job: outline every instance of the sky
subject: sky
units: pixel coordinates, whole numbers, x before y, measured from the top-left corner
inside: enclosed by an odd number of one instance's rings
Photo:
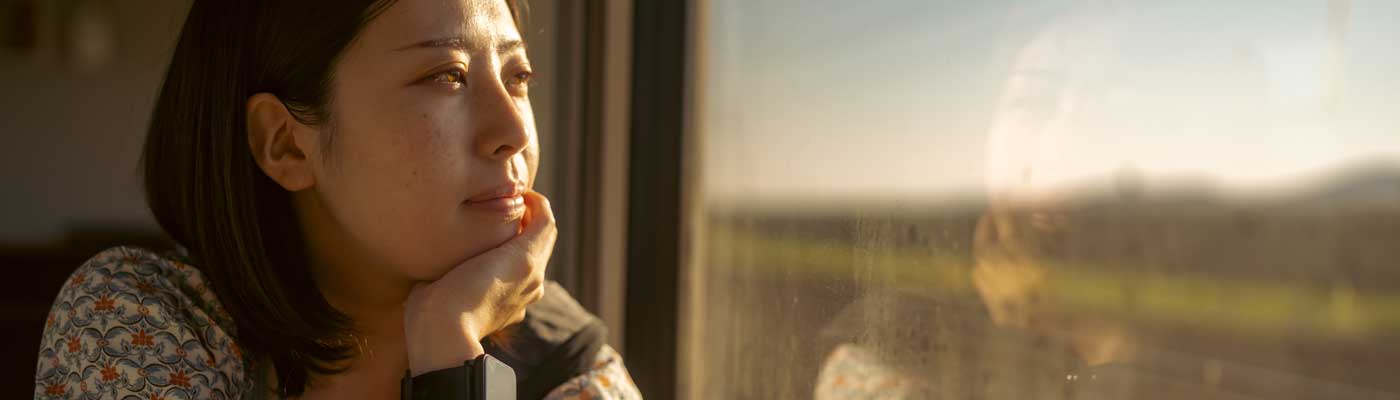
[[[978,1],[885,0],[871,1],[710,0],[700,11],[694,86],[701,180],[707,201],[728,202],[840,198],[899,198],[915,200],[995,193],[1043,194],[1111,180],[1127,169],[1151,182],[1197,178],[1235,189],[1287,187],[1327,171],[1362,162],[1400,162],[1400,44],[1400,2],[1383,0],[1093,1]]]

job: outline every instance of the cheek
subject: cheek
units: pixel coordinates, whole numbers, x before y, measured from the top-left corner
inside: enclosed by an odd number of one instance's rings
[[[328,167],[323,195],[326,203],[354,245],[363,249],[371,256],[410,275],[421,275],[423,270],[444,264],[468,250],[471,232],[463,229],[459,206],[464,197],[464,165],[461,154],[449,151],[454,145],[452,135],[430,120],[416,118],[378,126],[370,122],[357,124],[358,131],[344,132],[339,143],[339,158]]]
[[[393,133],[396,137],[377,149],[376,162],[363,164],[360,170],[374,177],[363,182],[360,194],[374,201],[361,206],[374,212],[361,215],[360,223],[353,228],[362,232],[367,245],[402,273],[420,280],[434,279],[464,261],[498,246],[516,236],[519,231],[519,221],[507,221],[469,209],[462,204],[482,182],[494,182],[503,171],[498,167],[490,167],[471,157],[469,134],[463,125],[425,117],[416,119]],[[528,171],[532,183],[538,155],[532,151],[515,158],[511,167]]]
[[[377,198],[389,208],[409,212],[450,200],[445,197],[456,196],[453,190],[460,190],[460,172],[463,165],[460,155],[450,150],[458,144],[453,142],[451,134],[429,120],[414,119],[381,127],[362,135],[366,139],[359,142],[355,152],[357,157],[341,160],[342,165],[351,176],[346,176],[342,186],[348,186],[363,194]]]
[[[385,173],[387,179],[374,185],[384,198],[382,224],[391,224],[380,239],[393,244],[394,258],[406,265],[432,266],[443,263],[454,254],[462,251],[464,235],[471,234],[461,228],[460,204],[465,198],[465,164],[462,152],[451,150],[460,146],[452,132],[429,119],[423,118],[395,133],[399,138],[399,147],[384,149],[392,152],[378,168]]]

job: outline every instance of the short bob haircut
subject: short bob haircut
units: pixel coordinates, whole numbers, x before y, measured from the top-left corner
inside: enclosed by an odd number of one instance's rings
[[[304,392],[309,372],[332,374],[345,370],[342,362],[354,356],[352,320],[329,304],[311,278],[302,235],[287,192],[258,169],[247,143],[246,102],[252,95],[265,92],[275,94],[300,122],[315,126],[328,124],[334,68],[342,53],[364,27],[395,0],[194,0],[183,27],[152,115],[142,157],[148,207],[167,234],[188,250],[190,262],[199,268],[236,325],[235,339],[248,355],[250,376],[263,388],[264,360],[270,360],[278,378],[273,391],[296,396]],[[518,28],[521,24],[521,12],[516,0],[506,0]]]

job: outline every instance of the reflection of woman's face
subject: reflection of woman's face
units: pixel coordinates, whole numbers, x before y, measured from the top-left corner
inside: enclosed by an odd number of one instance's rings
[[[514,192],[531,188],[538,163],[538,143],[526,87],[532,71],[509,8],[500,0],[399,0],[370,22],[344,52],[335,68],[331,96],[328,150],[314,172],[316,199],[343,236],[341,243],[361,249],[375,263],[388,265],[402,275],[420,280],[436,278],[460,262],[516,235],[524,204]]]
[[[1007,80],[988,134],[986,174],[991,205],[979,221],[975,235],[976,264],[972,272],[974,286],[996,323],[1017,326],[1035,325],[1039,312],[1038,295],[1045,283],[1047,272],[1039,254],[1044,240],[1063,227],[1063,215],[1055,210],[1066,176],[1065,166],[1069,160],[1071,128],[1078,86],[1071,71],[1078,55],[1065,50],[1063,42],[1084,39],[1056,29],[1049,29],[1020,50],[1016,64]]]

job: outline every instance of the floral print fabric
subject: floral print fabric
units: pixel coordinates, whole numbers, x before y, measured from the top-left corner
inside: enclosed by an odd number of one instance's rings
[[[58,294],[47,319],[38,356],[34,394],[34,399],[233,399],[250,397],[255,384],[245,372],[250,363],[234,340],[234,324],[205,283],[199,269],[143,249],[120,247],[101,252],[75,271]],[[598,354],[596,368],[559,386],[547,398],[553,400],[588,399],[637,399],[641,397],[616,352],[606,346]]]
[[[611,399],[624,400],[643,399],[623,364],[621,356],[609,346],[604,345],[597,354],[593,368],[590,372],[576,377],[551,391],[544,399],[549,400],[564,400]]]
[[[240,397],[251,384],[243,374],[246,362],[228,329],[234,325],[205,285],[201,274],[191,266],[167,259],[145,250],[124,247],[107,250],[92,258],[72,274],[61,290],[47,318],[36,370],[35,399],[228,399]]]

